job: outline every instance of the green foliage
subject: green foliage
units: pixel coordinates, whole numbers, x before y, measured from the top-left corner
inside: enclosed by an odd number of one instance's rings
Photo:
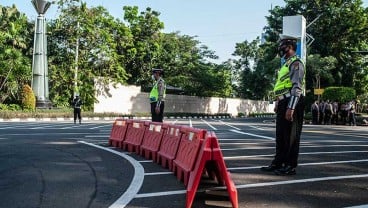
[[[65,107],[69,105],[73,96],[75,82],[77,82],[79,93],[84,102],[83,108],[90,111],[96,101],[95,94],[109,95],[109,89],[107,83],[111,82],[125,84],[128,77],[124,64],[126,61],[126,45],[129,45],[131,36],[128,28],[118,20],[114,19],[102,6],[89,8],[84,2],[79,6],[74,2],[66,2],[64,1],[61,8],[61,14],[56,20],[51,23],[50,34],[49,39],[51,40],[49,53],[50,67],[50,97],[53,103],[60,107]],[[93,84],[98,81],[104,83],[103,88],[96,89]],[[77,78],[75,81],[76,68],[77,70]],[[76,52],[78,46],[78,59]]]
[[[30,52],[30,40],[32,39],[30,26],[25,15],[19,12],[15,6],[9,7],[2,7],[0,4],[0,103],[7,102],[9,103],[18,101],[21,90],[21,86],[30,82],[31,78],[31,71],[30,62],[32,64]]]
[[[36,102],[35,96],[33,92],[31,87],[29,85],[25,85],[23,86],[22,95],[22,100],[21,98],[22,108],[25,110],[35,110]]]
[[[332,86],[340,86],[353,87],[359,95],[368,89],[368,78],[367,80],[368,67],[362,64],[364,61],[364,57],[356,53],[352,53],[352,51],[363,50],[367,50],[368,33],[365,31],[368,26],[368,17],[367,13],[368,9],[362,6],[362,1],[358,0],[349,0],[345,1],[335,0],[331,0],[327,1],[323,0],[310,1],[304,0],[286,0],[286,5],[283,7],[277,6],[270,10],[270,14],[267,18],[268,22],[268,27],[266,27],[267,38],[271,43],[276,43],[278,39],[278,35],[282,33],[282,16],[302,15],[307,19],[307,24],[314,20],[317,20],[308,27],[308,33],[313,36],[315,40],[308,50],[309,54],[316,55],[312,59],[307,61],[307,91],[315,84],[315,76],[320,70],[321,86],[325,87]],[[312,61],[318,63],[316,67],[312,66],[312,73],[308,75],[309,71],[309,66]],[[273,52],[276,53],[276,47]]]
[[[340,103],[344,103],[352,100],[356,98],[356,92],[353,88],[347,87],[329,87],[325,89],[323,95],[322,93],[322,97],[325,101],[326,100],[334,101],[335,100],[339,102]]]

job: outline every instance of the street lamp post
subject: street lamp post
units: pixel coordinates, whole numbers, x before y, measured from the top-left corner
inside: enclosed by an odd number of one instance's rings
[[[31,0],[32,3],[38,14],[37,19],[35,26],[34,41],[33,57],[32,68],[32,84],[31,82],[32,89],[36,97],[36,108],[51,108],[52,105],[49,99],[48,76],[47,50],[46,24],[44,15],[48,8],[50,7],[51,3],[47,1],[43,0]]]

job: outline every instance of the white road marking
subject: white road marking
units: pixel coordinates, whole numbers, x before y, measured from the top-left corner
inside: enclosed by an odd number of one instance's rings
[[[338,176],[325,177],[315,178],[302,179],[294,180],[279,181],[273,182],[258,183],[252,184],[236,185],[236,188],[240,189],[245,188],[265,187],[266,186],[284,185],[291,184],[303,183],[314,182],[326,181],[335,180],[349,179],[358,178],[363,178],[368,177],[368,174],[362,174],[358,175],[354,175]]]
[[[201,120],[201,121],[208,125],[208,126],[214,130],[217,130],[217,128],[216,128],[210,124],[206,121],[202,119]]]
[[[101,134],[99,135],[86,135],[85,138],[108,138],[111,136],[106,134]]]
[[[189,126],[192,127],[192,121],[193,120],[189,119]]]
[[[342,161],[324,162],[305,163],[301,163],[297,165],[299,166],[312,166],[323,165],[340,164],[351,163],[355,163],[368,162],[368,159],[363,159],[361,160],[348,160]],[[249,170],[258,169],[264,166],[249,166],[247,167],[230,167],[226,169],[230,171],[233,170]],[[173,174],[172,172],[153,172],[149,173],[145,173],[145,176],[165,175]]]
[[[173,172],[153,172],[149,173],[145,173],[145,176],[151,176],[160,175],[164,175],[173,174]]]
[[[303,145],[299,147],[302,148],[320,148],[325,147],[323,148],[330,147],[368,147],[368,145],[308,145]],[[242,150],[246,150],[263,149],[273,149],[276,147],[265,147],[259,146],[261,147],[254,146],[256,147],[249,147],[231,148],[221,148],[222,151]],[[223,143],[226,144],[235,144],[233,143]]]
[[[281,185],[296,184],[301,183],[318,182],[323,181],[338,180],[347,179],[364,178],[368,177],[368,174],[359,174],[361,175],[357,175],[335,176],[329,177],[311,178],[307,179],[289,180],[283,181],[267,182],[263,183],[245,184],[236,185],[235,187],[238,189],[262,187]],[[176,195],[181,194],[185,194],[187,190],[176,190],[178,191],[157,192],[149,193],[137,194],[135,198],[144,198],[160,196]],[[219,190],[226,189],[226,187],[213,187],[215,188],[211,188],[211,190]],[[199,190],[199,192],[203,192],[205,190]]]
[[[255,126],[249,125],[249,127],[259,130],[263,130],[261,131],[265,130],[261,128]]]
[[[252,136],[266,139],[271,140],[276,140],[272,137],[265,136],[249,133],[248,133],[236,130],[230,130],[230,131],[240,134]]]
[[[91,129],[95,129],[105,127],[112,126],[112,124],[108,124],[100,126],[99,126],[88,128]],[[111,131],[110,129],[109,131]]]
[[[219,121],[219,122],[225,125],[235,129],[237,130],[241,130],[241,129],[226,123],[220,120]]]
[[[31,128],[28,129],[42,129],[48,127],[55,127],[56,129],[55,125],[42,125],[44,126],[40,126]]]
[[[144,169],[140,163],[135,160],[131,157],[121,152],[116,151],[111,149],[96,145],[82,141],[78,142],[81,143],[113,153],[122,157],[128,161],[133,165],[134,169],[134,176],[131,183],[128,188],[123,195],[122,195],[108,208],[123,208],[128,205],[129,202],[136,196],[140,189],[143,183],[144,177]]]
[[[363,159],[361,160],[353,160],[339,161],[327,162],[323,162],[305,163],[301,163],[297,165],[299,166],[310,166],[325,165],[336,164],[353,163],[368,162],[368,159]],[[227,170],[247,170],[258,169],[264,166],[251,166],[249,167],[237,167],[227,168]]]
[[[308,155],[331,154],[342,154],[357,153],[361,153],[368,152],[368,151],[338,151],[334,152],[330,151],[332,152],[314,152],[298,153],[301,155]],[[254,155],[238,156],[234,156],[224,157],[225,160],[239,159],[243,158],[247,158],[264,157],[270,157],[275,155],[273,154],[269,154],[267,155]]]

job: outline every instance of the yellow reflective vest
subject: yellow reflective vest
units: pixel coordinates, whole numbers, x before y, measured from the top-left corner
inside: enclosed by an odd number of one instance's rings
[[[149,96],[150,100],[150,103],[157,102],[159,97],[158,83],[161,81],[164,82],[161,78],[160,79],[156,81],[151,91]],[[163,82],[164,87],[163,98],[167,97],[166,96],[166,87],[164,83]]]
[[[291,82],[289,73],[290,71],[289,67],[294,61],[298,60],[297,56],[293,56],[285,62],[279,71],[278,74],[276,83],[274,87],[274,94],[275,96],[279,96],[289,92],[292,87],[292,82]]]

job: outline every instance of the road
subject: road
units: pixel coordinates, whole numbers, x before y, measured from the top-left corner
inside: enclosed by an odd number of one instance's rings
[[[0,207],[126,207],[130,208],[145,207],[176,208],[185,206],[185,187],[172,173],[156,164],[137,155],[106,146],[113,121],[92,121],[79,125],[63,122],[0,122],[0,129],[0,202]],[[205,129],[215,132],[219,140],[226,164],[238,189],[239,207],[349,207],[358,206],[365,207],[368,203],[368,127],[334,126],[322,126],[304,125],[303,130],[297,174],[293,176],[277,176],[271,173],[260,172],[259,168],[270,163],[274,153],[274,139],[275,125],[272,118],[243,118],[241,119],[168,119],[165,122]],[[216,184],[209,182],[200,186],[193,207],[232,207],[226,196],[226,191],[219,189]]]

